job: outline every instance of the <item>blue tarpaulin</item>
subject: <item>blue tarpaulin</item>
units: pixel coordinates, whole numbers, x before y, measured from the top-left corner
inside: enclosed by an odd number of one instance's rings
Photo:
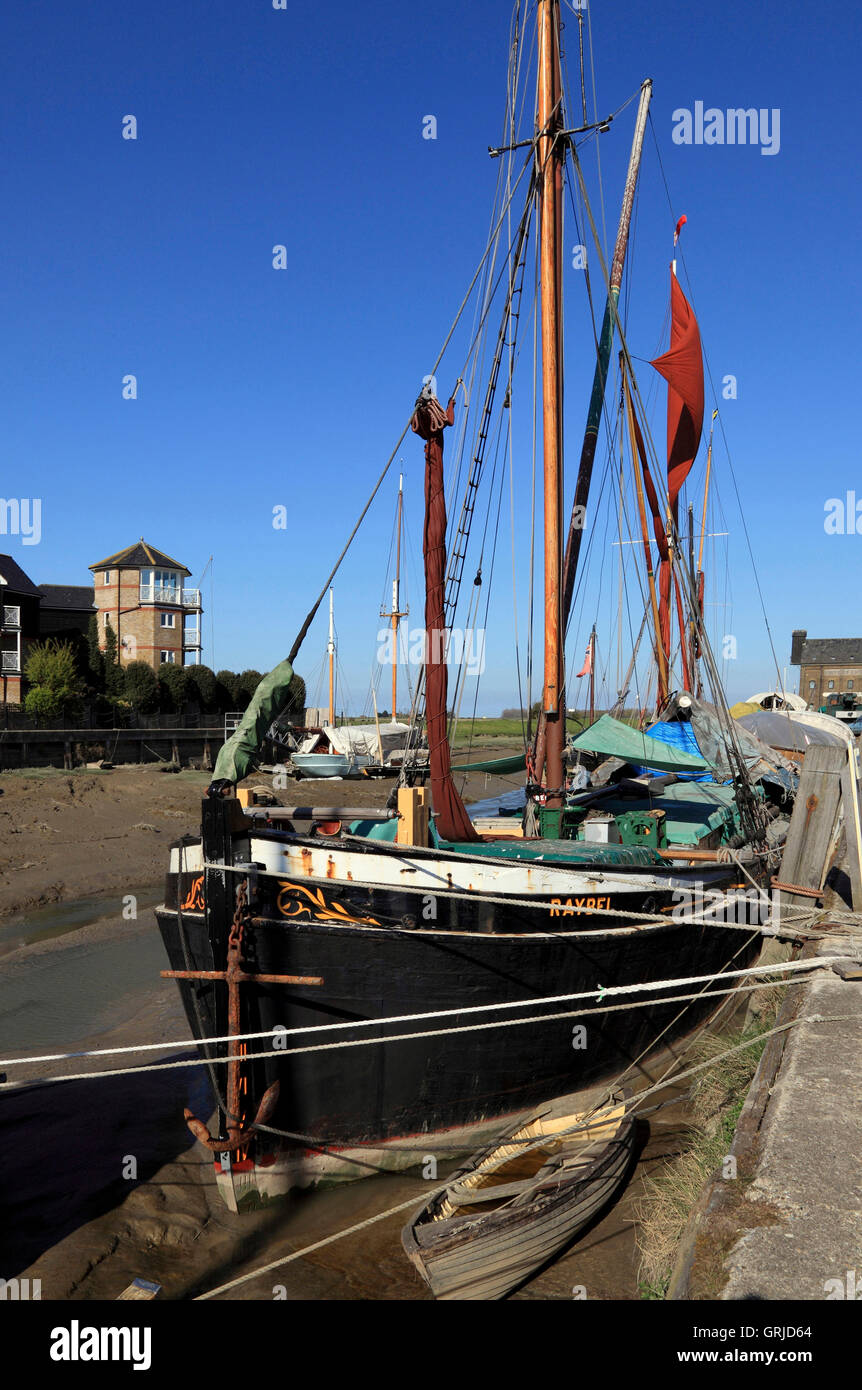
[[[699,757],[704,757],[690,723],[675,721],[671,722],[659,721],[645,731],[651,738],[670,745],[681,752]],[[712,773],[708,772],[681,772],[677,774],[681,779],[701,782],[714,781]],[[647,774],[657,775],[657,769],[639,765],[638,770],[639,775]]]

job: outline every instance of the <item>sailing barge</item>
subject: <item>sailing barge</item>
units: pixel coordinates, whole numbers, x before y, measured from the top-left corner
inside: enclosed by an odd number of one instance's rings
[[[574,740],[569,756],[593,759],[593,787],[573,793],[566,780],[564,637],[582,533],[574,521],[564,553],[562,542],[561,279],[562,165],[577,154],[562,106],[558,0],[538,0],[537,121],[531,144],[532,176],[524,214],[511,248],[512,266],[486,405],[494,398],[502,355],[516,324],[515,295],[533,210],[539,213],[545,533],[544,669],[541,722],[528,756],[525,815],[513,836],[511,822],[478,834],[453,784],[448,740],[446,644],[463,562],[447,575],[443,443],[456,403],[441,406],[428,382],[416,403],[412,428],[425,442],[425,696],[432,820],[417,789],[402,788],[402,816],[313,806],[242,811],[235,786],[253,767],[258,744],[289,698],[294,658],[326,586],[287,659],[262,682],[235,736],[223,747],[202,813],[201,834],[175,843],[158,921],[191,1027],[204,1046],[220,1110],[216,1135],[190,1114],[189,1126],[212,1151],[224,1198],[234,1207],[266,1200],[295,1184],[419,1163],[424,1153],[474,1149],[509,1116],[513,1125],[550,1098],[604,1085],[714,1012],[724,971],[749,965],[759,950],[759,930],[696,911],[697,896],[765,882],[778,859],[793,778],[787,764],[729,719],[704,625],[702,576],[686,560],[678,535],[678,494],[701,443],[703,370],[697,321],[672,274],[671,351],[653,364],[668,380],[668,461],[666,475],[649,463],[634,376],[616,308],[651,85],[641,95],[574,504],[584,507],[615,330],[623,346],[623,388],[641,520],[659,718],[648,734],[605,716]],[[603,987],[651,984],[655,987],[610,1006],[602,1002]],[[694,994],[661,988],[659,981],[711,976]],[[468,489],[477,483],[488,417],[483,413]],[[673,694],[677,663],[670,638],[675,598],[682,692]],[[698,698],[704,668],[714,705]]]

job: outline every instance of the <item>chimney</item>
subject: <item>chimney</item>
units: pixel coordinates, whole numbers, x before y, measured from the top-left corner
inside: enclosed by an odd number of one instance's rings
[[[794,630],[792,636],[790,662],[791,665],[801,665],[802,650],[807,637],[807,630]]]

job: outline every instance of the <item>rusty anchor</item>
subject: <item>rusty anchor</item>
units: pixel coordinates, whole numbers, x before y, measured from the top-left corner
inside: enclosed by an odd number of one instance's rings
[[[226,966],[225,971],[182,971],[164,970],[159,973],[165,979],[224,981],[228,988],[228,1031],[232,1040],[241,1036],[240,984],[246,982],[317,986],[323,985],[323,977],[316,977],[249,972],[244,969],[243,940],[248,910],[248,889],[246,879],[241,879],[237,891],[235,912],[228,940]],[[248,1146],[256,1128],[267,1124],[274,1112],[279,1098],[279,1082],[275,1082],[265,1091],[252,1124],[246,1126],[241,1096],[246,1084],[240,1072],[246,1044],[230,1041],[227,1070],[226,1114],[228,1125],[228,1138],[213,1137],[205,1124],[186,1107],[184,1117],[192,1134],[212,1152],[233,1152]]]

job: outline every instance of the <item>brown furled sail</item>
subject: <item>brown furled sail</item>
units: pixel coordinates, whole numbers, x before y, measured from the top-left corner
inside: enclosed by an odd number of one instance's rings
[[[436,814],[436,830],[445,841],[476,841],[478,837],[452,780],[447,725],[447,633],[445,621],[446,515],[443,466],[443,429],[454,422],[454,396],[444,411],[429,385],[419,397],[411,423],[412,430],[425,440],[425,514],[423,544],[426,589],[425,612],[426,643],[425,666],[426,716],[430,766],[432,806]]]
[[[678,518],[678,495],[695,459],[700,444],[704,405],[704,377],[700,334],[694,313],[671,268],[671,337],[669,350],[650,363],[666,379],[668,386],[667,415],[667,483],[668,495],[667,542],[663,548],[659,541],[661,560],[659,572],[661,638],[668,667],[670,662],[670,602],[673,564],[672,537]],[[685,689],[691,689],[685,650],[685,640],[680,598],[677,594],[683,656]],[[664,523],[657,500],[650,496],[657,536]],[[664,692],[659,688],[659,705]]]

